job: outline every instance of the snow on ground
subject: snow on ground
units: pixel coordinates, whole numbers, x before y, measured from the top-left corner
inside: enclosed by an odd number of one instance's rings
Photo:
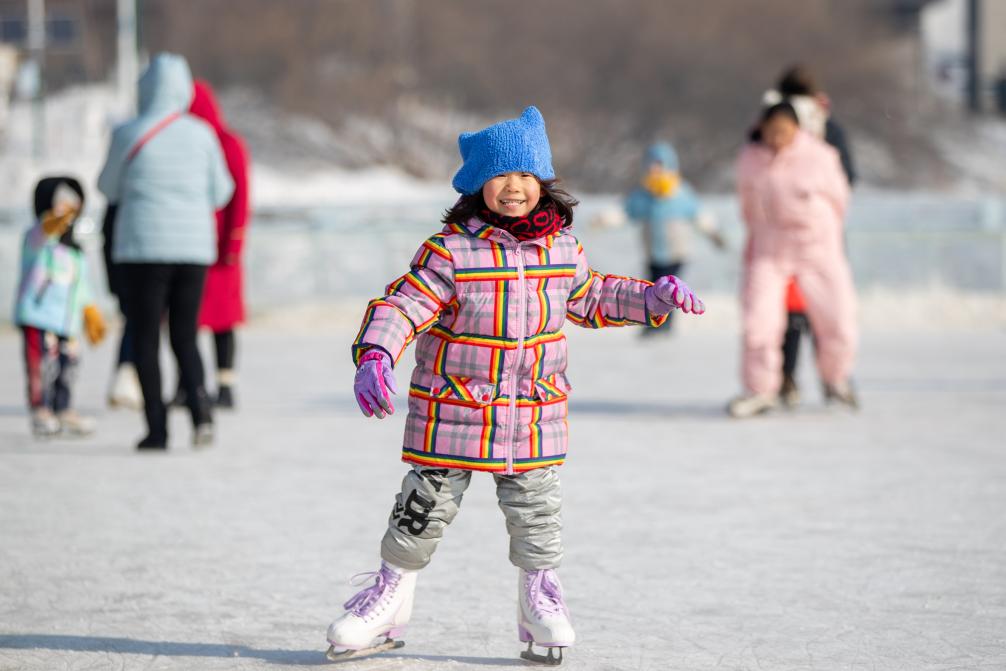
[[[579,637],[565,664],[568,669],[863,669],[913,671],[1006,668],[1006,466],[1002,438],[1006,429],[1006,334],[1000,326],[953,331],[935,327],[865,332],[857,378],[865,408],[858,415],[824,408],[807,360],[800,372],[807,402],[800,411],[738,423],[723,416],[722,405],[737,389],[737,324],[691,319],[672,341],[641,343],[630,329],[593,333],[569,327],[573,390],[570,461],[562,467],[566,556],[561,573]],[[36,442],[27,437],[17,334],[0,330],[0,594],[0,669],[291,669],[324,665],[325,629],[351,591],[346,579],[376,566],[378,543],[404,468],[396,456],[405,417],[366,421],[354,407],[347,350],[357,315],[315,323],[279,319],[252,325],[241,334],[240,412],[219,417],[219,445],[205,452],[191,450],[185,417],[175,412],[171,450],[165,455],[138,455],[129,447],[141,434],[138,415],[102,406],[113,347],[108,342],[84,358],[78,407],[99,417],[102,431],[89,440]],[[420,577],[414,619],[403,650],[344,666],[367,671],[520,668],[514,614],[515,571],[506,560],[506,534],[488,477],[476,478],[432,565]]]

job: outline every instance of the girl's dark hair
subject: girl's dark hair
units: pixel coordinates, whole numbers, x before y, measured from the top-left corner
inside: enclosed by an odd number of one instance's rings
[[[791,103],[783,101],[770,106],[764,109],[759,122],[759,126],[762,126],[771,119],[777,116],[783,116],[788,118],[798,125],[800,124],[799,118],[795,109]]]
[[[538,207],[550,201],[555,204],[558,214],[565,222],[565,227],[571,226],[573,221],[573,208],[580,203],[563,189],[558,186],[559,179],[539,180],[542,192]],[[480,189],[476,194],[462,195],[452,207],[445,211],[442,222],[449,223],[463,224],[473,217],[477,217],[481,210],[488,209]]]
[[[818,92],[818,88],[814,79],[808,69],[800,65],[796,65],[791,67],[784,72],[777,85],[779,93],[784,97],[788,97],[800,95],[809,96],[815,96]]]
[[[762,128],[766,122],[777,116],[784,116],[789,118],[799,126],[799,119],[794,107],[789,102],[780,102],[763,109],[758,122],[749,134],[749,141],[757,143],[762,141]]]
[[[42,178],[37,184],[34,193],[34,209],[36,218],[41,217],[42,214],[53,207],[53,200],[60,184],[65,184],[78,195],[81,201],[81,206],[83,206],[85,199],[85,194],[80,182],[75,178],[68,176],[55,176]]]

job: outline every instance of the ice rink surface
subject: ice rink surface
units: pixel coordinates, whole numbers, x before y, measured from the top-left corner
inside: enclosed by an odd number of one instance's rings
[[[688,327],[669,340],[640,342],[637,330],[582,331],[570,326],[571,438],[569,461],[562,469],[566,558],[560,573],[579,637],[564,668],[595,670],[897,670],[1006,669],[1006,333],[1002,329],[865,331],[856,375],[864,409],[858,414],[823,407],[806,350],[800,373],[806,403],[798,411],[745,421],[729,420],[721,409],[737,389],[738,337],[732,329]],[[346,351],[355,325],[253,325],[240,335],[239,412],[218,415],[219,443],[209,451],[193,452],[186,416],[175,410],[168,454],[139,456],[131,448],[142,432],[138,414],[103,408],[113,345],[84,354],[78,408],[100,418],[100,432],[88,440],[36,442],[28,436],[18,334],[5,326],[0,337],[0,669],[290,669],[325,665],[325,629],[353,590],[346,581],[355,573],[377,569],[378,544],[405,466],[397,460],[404,414],[379,422],[362,418],[351,395],[352,370]],[[508,564],[506,531],[488,476],[476,478],[432,565],[420,575],[414,616],[403,650],[340,668],[424,670],[521,667],[515,621],[516,570]],[[397,371],[403,388],[410,365]]]

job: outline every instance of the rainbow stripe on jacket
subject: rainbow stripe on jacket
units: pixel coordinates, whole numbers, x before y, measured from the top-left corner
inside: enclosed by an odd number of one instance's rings
[[[398,361],[409,344],[415,340],[417,364],[411,378],[402,460],[420,465],[511,474],[563,463],[568,448],[567,395],[571,389],[566,376],[567,350],[562,328],[566,320],[590,328],[636,324],[658,326],[666,318],[648,313],[643,295],[648,281],[597,273],[589,267],[581,245],[568,229],[547,237],[520,243],[507,233],[473,218],[465,225],[450,224],[423,243],[413,259],[410,271],[387,286],[386,295],[370,302],[352,349],[354,364],[369,347],[379,346]]]

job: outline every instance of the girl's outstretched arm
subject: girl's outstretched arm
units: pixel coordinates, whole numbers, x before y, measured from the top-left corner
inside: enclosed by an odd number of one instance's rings
[[[353,363],[359,365],[361,356],[369,349],[377,347],[388,353],[396,363],[408,345],[416,336],[432,327],[437,321],[442,311],[455,300],[453,259],[440,234],[426,240],[413,258],[410,271],[387,286],[385,296],[372,300],[368,305],[361,328],[352,346]]]
[[[656,315],[649,310],[645,296],[646,290],[652,284],[644,280],[613,275],[603,275],[589,268],[582,246],[578,244],[576,273],[573,284],[573,289],[567,301],[567,319],[580,326],[587,328],[596,328],[634,324],[658,326],[666,320],[666,314]]]

